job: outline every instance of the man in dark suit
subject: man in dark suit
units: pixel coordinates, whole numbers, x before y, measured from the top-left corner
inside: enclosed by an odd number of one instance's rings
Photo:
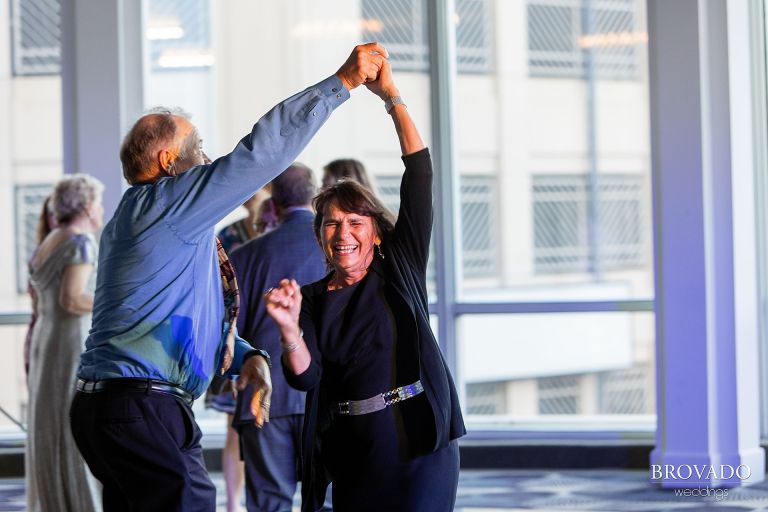
[[[272,199],[277,210],[280,224],[276,229],[250,241],[233,251],[230,258],[235,269],[240,289],[241,303],[237,323],[240,335],[268,351],[276,362],[272,377],[272,389],[270,421],[261,428],[256,428],[249,406],[252,395],[250,387],[239,395],[234,422],[239,430],[246,474],[246,505],[249,512],[265,512],[290,511],[297,480],[305,394],[289,387],[279,366],[281,352],[279,331],[274,321],[267,315],[262,298],[263,293],[284,278],[294,279],[301,285],[321,279],[327,271],[325,259],[313,232],[314,214],[311,209],[311,201],[316,191],[311,169],[301,164],[295,163],[272,181]]]

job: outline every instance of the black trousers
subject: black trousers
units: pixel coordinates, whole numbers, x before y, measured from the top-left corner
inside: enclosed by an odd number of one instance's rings
[[[202,435],[195,421],[191,408],[179,398],[163,393],[132,390],[107,390],[94,393],[76,392],[70,411],[72,433],[80,451],[94,476],[103,483],[103,504],[105,512],[151,512],[155,511],[214,512],[216,508],[216,491],[204,464],[200,440]]]

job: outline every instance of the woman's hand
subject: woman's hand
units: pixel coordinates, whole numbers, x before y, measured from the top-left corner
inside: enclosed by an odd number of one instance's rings
[[[369,90],[378,96],[384,101],[395,96],[399,96],[399,92],[394,83],[391,66],[388,60],[384,60],[376,80],[367,82],[364,84]]]
[[[279,328],[282,332],[290,332],[295,329],[297,335],[299,331],[298,321],[301,309],[301,300],[302,298],[300,288],[296,280],[282,279],[277,288],[272,288],[265,293],[264,298],[266,310],[267,312],[277,324]]]
[[[281,344],[283,348],[282,360],[286,369],[297,375],[301,374],[310,366],[311,356],[302,335],[299,325],[299,318],[301,310],[302,295],[298,284],[295,280],[282,279],[277,288],[270,289],[265,293],[264,298],[267,312],[277,324],[281,334]]]

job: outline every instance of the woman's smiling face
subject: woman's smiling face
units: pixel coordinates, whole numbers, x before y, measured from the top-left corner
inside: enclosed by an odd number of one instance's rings
[[[363,278],[373,258],[375,244],[380,242],[373,221],[371,217],[341,210],[335,201],[327,205],[324,213],[321,228],[321,241],[324,253],[341,279],[353,283]]]

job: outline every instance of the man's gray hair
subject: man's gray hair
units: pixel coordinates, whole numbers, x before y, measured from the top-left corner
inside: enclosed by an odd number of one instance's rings
[[[68,224],[85,212],[95,201],[100,201],[104,187],[101,181],[89,175],[78,173],[62,177],[56,185],[51,198],[51,208],[59,224]]]

